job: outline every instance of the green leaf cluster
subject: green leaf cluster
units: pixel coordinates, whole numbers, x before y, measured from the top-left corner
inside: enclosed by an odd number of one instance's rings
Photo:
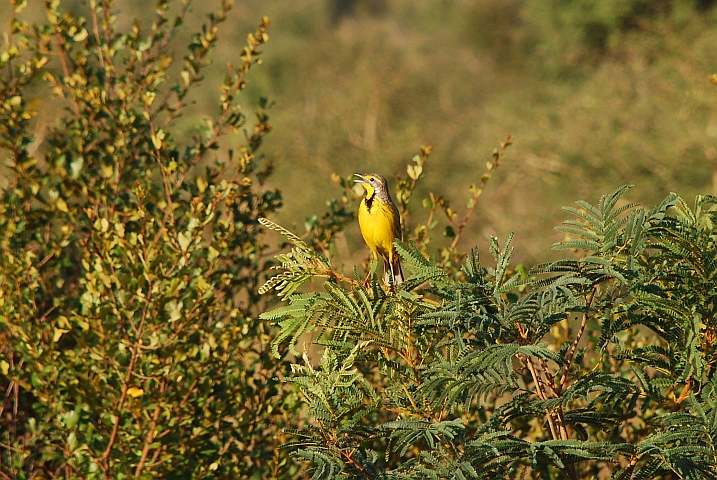
[[[717,404],[715,370],[715,320],[717,316],[716,197],[699,196],[693,209],[674,193],[650,210],[623,200],[630,187],[623,187],[601,198],[597,205],[582,201],[564,210],[573,217],[557,228],[566,238],[553,246],[567,257],[529,269],[511,266],[511,235],[502,247],[494,238],[489,246],[494,260],[487,267],[474,251],[468,255],[459,276],[449,275],[416,244],[395,243],[410,276],[398,289],[382,289],[374,272],[365,282],[333,278],[317,270],[321,254],[305,250],[272,286],[284,292],[287,305],[261,315],[276,322],[281,330],[274,338],[274,349],[306,339],[307,331],[322,353],[317,367],[307,352],[286,381],[298,387],[310,417],[307,427],[295,431],[296,440],[288,444],[296,459],[305,461],[312,478],[433,478],[704,479],[717,478]],[[325,277],[324,292],[296,293],[313,270]]]
[[[250,116],[237,102],[268,38],[266,17],[250,35],[216,92],[216,111],[206,123],[187,135],[177,124],[203,76],[232,3],[221,1],[178,58],[173,45],[193,4],[159,1],[150,22],[123,24],[112,1],[92,1],[79,10],[66,11],[58,1],[45,2],[46,19],[39,24],[22,21],[24,2],[12,2],[11,33],[0,56],[0,148],[9,173],[0,198],[0,478],[257,478],[271,471],[275,477],[290,478],[296,471],[276,442],[296,406],[277,378],[287,365],[268,353],[269,325],[257,317],[263,307],[256,291],[267,268],[259,219],[279,209],[282,195],[264,184],[272,165],[257,150],[271,128],[265,99]]]

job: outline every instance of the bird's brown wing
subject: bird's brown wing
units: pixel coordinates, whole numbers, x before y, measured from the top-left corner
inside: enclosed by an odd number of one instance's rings
[[[392,226],[394,238],[397,239],[402,240],[401,218],[398,210],[395,204],[391,201],[389,204],[393,214],[394,221]]]

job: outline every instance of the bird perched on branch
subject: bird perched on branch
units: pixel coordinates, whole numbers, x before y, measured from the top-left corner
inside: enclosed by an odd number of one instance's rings
[[[398,285],[404,281],[399,257],[394,247],[394,239],[402,239],[399,212],[390,195],[386,179],[378,174],[368,174],[364,175],[354,174],[357,178],[354,182],[362,184],[365,190],[365,194],[358,211],[358,219],[361,232],[365,241],[371,250],[374,259],[378,261],[378,254],[385,260],[385,280],[387,284]]]

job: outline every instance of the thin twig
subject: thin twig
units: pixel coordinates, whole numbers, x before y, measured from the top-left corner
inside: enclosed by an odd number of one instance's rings
[[[148,293],[141,320],[137,332],[137,337],[133,345],[131,357],[126,374],[121,396],[117,408],[117,412],[114,416],[115,422],[105,451],[101,457],[99,463],[105,473],[105,478],[110,479],[109,470],[110,464],[109,459],[118,434],[121,417],[121,413],[125,403],[131,383],[133,370],[138,358],[139,346],[143,332],[152,294],[153,285],[151,281],[148,285]]]
[[[103,44],[101,40],[99,29],[99,24],[97,16],[97,7],[94,1],[91,4],[92,15],[93,31],[97,44],[97,48],[100,67],[105,71],[104,55],[102,49]]]
[[[501,159],[507,147],[511,145],[513,140],[511,135],[508,134],[505,141],[500,143],[500,148],[495,150],[493,154],[493,161],[489,163],[487,172],[482,175],[480,186],[473,188],[472,186],[473,195],[472,197],[473,203],[467,211],[461,223],[456,226],[452,219],[448,218],[455,229],[455,235],[449,249],[454,250],[463,232],[475,210],[487,183],[490,178],[499,165]],[[440,264],[441,268],[448,262],[449,258],[447,255]]]
[[[62,89],[67,90],[65,83],[65,79],[69,79],[71,75],[65,55],[64,50],[65,43],[60,32],[57,28],[56,24],[52,26],[55,30],[55,37],[57,41],[57,45],[58,55],[60,59],[64,75],[64,78],[62,82]],[[75,110],[76,115],[81,118],[81,108],[79,103],[75,95],[70,92],[67,93],[72,99]]]
[[[536,393],[541,400],[547,400],[543,385],[543,380],[537,372],[530,358],[526,356],[520,355],[519,357],[527,367],[531,375],[536,386]],[[559,432],[552,414],[546,407],[546,415],[553,439],[559,439],[560,437]]]
[[[557,390],[561,393],[566,382],[569,370],[575,358],[578,346],[579,343],[584,333],[589,317],[589,311],[597,291],[597,286],[595,286],[589,295],[585,296],[586,309],[582,319],[580,328],[566,358],[566,362],[563,368],[563,373]]]
[[[155,408],[145,439],[140,459],[135,470],[135,477],[139,477],[142,473],[150,450],[151,445],[154,441],[155,436],[155,432],[161,411],[159,403]],[[162,386],[160,391],[162,398],[166,392],[168,384],[167,376],[162,382]]]

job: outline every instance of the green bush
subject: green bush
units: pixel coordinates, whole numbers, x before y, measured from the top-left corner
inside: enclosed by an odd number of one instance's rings
[[[396,292],[385,292],[374,274],[368,286],[357,273],[354,279],[329,275],[331,264],[286,230],[264,219],[263,223],[289,236],[296,244],[291,253],[279,257],[286,270],[263,287],[279,289],[288,304],[261,315],[278,322],[281,328],[273,343],[293,345],[308,331],[322,349],[320,361],[313,361],[306,352],[287,380],[299,388],[311,418],[305,429],[297,430],[292,455],[307,463],[313,478],[480,479],[524,478],[717,479],[717,379],[715,375],[717,292],[716,197],[698,197],[693,210],[674,193],[650,211],[622,199],[629,187],[622,187],[593,205],[584,201],[564,209],[574,217],[556,228],[567,236],[553,248],[569,254],[566,258],[534,267],[531,271],[510,265],[512,235],[501,248],[496,238],[491,241],[492,267],[485,266],[475,252],[468,256],[457,279],[414,244],[395,243],[411,274]],[[291,293],[313,273],[327,278],[324,292]]]
[[[252,119],[236,103],[267,37],[267,18],[252,32],[216,92],[216,114],[189,136],[175,126],[200,81],[232,2],[226,0],[193,37],[182,58],[176,61],[169,46],[183,25],[190,1],[175,12],[167,1],[159,1],[150,25],[135,22],[121,29],[111,2],[90,2],[89,8],[71,13],[61,10],[58,0],[46,3],[47,21],[37,24],[20,20],[24,2],[14,2],[7,47],[0,55],[0,141],[9,173],[0,200],[0,387],[2,394],[0,438],[0,478],[291,478],[295,469],[278,447],[293,406],[278,379],[286,363],[268,354],[268,324],[257,317],[263,308],[256,291],[265,267],[262,228],[256,220],[282,206],[280,193],[263,185],[273,167],[256,152],[271,127],[263,99]],[[50,120],[43,141],[33,138],[37,108],[47,109],[39,117]]]

